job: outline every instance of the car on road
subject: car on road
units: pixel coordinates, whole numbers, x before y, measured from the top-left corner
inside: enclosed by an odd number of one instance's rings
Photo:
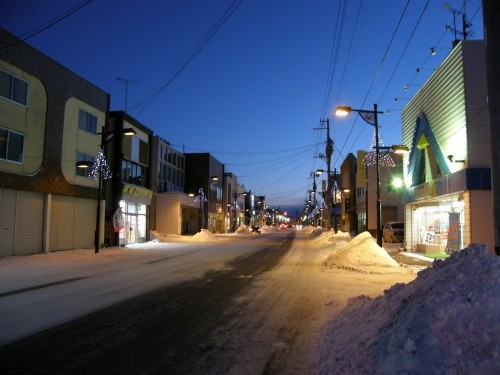
[[[404,223],[402,222],[388,222],[384,224],[383,229],[383,238],[385,242],[390,243],[402,243],[404,239]]]

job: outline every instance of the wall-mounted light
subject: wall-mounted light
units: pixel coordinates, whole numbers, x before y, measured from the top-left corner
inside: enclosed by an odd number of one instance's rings
[[[463,159],[459,160],[455,160],[454,155],[450,155],[452,154],[448,155],[447,157],[451,163],[465,163],[465,160]]]

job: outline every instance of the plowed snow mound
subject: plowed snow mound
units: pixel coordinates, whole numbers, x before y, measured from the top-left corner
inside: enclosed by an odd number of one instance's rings
[[[317,227],[312,230],[309,230],[309,237],[317,237],[322,235],[323,233],[323,229],[321,227]]]
[[[219,239],[212,234],[212,233],[205,229],[201,229],[201,231],[195,234],[192,238],[197,241],[216,241]]]
[[[336,250],[321,263],[328,268],[340,268],[365,273],[406,273],[411,272],[407,269],[403,268],[382,248],[378,246],[369,232],[363,232],[351,240],[346,244]]]
[[[407,284],[396,284],[382,295],[374,299],[363,296],[352,299],[346,309],[328,323],[322,345],[319,374],[500,374],[500,257],[489,254],[485,245],[472,245],[467,249],[454,253],[446,260],[435,260],[432,267],[421,271],[415,280]]]
[[[242,225],[236,230],[235,234],[242,235],[248,235],[252,234],[251,231],[250,227],[247,225]]]

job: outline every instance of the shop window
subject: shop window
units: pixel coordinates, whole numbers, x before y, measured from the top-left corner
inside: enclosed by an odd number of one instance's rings
[[[24,138],[23,134],[6,129],[0,127],[0,159],[2,159],[14,162],[22,163],[23,161]]]

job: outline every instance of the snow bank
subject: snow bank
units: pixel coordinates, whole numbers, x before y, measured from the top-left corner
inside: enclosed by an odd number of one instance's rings
[[[473,245],[468,248],[453,254],[446,260],[434,260],[432,267],[420,272],[415,280],[408,284],[397,284],[375,299],[363,296],[351,300],[347,308],[328,324],[322,345],[320,365],[321,374],[500,374],[500,257],[489,254],[484,245]]]
[[[201,231],[195,234],[192,238],[193,240],[198,241],[216,241],[219,239],[215,236],[209,231],[205,229],[201,229]]]
[[[344,241],[321,263],[328,268],[337,268],[350,270],[365,273],[406,273],[411,272],[407,269],[403,268],[382,248],[377,244],[369,232],[363,232],[348,242]],[[346,238],[340,236],[338,238]]]
[[[252,234],[252,232],[251,228],[247,225],[241,225],[235,232],[235,234],[242,235],[248,235]]]

